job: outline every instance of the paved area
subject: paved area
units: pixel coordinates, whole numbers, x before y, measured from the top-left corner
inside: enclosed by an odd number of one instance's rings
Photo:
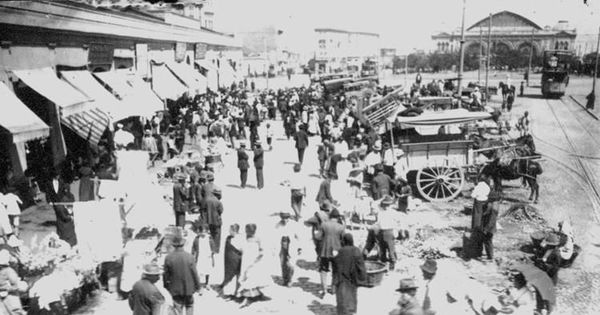
[[[540,97],[539,87],[532,86],[526,90],[527,97],[517,97],[512,115],[515,120],[524,110],[529,110],[532,116],[532,129],[539,151],[545,155],[542,164],[544,172],[540,177],[540,202],[537,206],[544,217],[554,226],[558,221],[568,218],[574,224],[576,242],[583,247],[583,253],[572,268],[561,271],[558,289],[558,305],[555,314],[598,314],[600,310],[600,274],[600,231],[598,217],[598,199],[594,194],[594,187],[600,184],[597,177],[600,172],[600,146],[595,136],[600,130],[597,122],[567,98],[546,101]],[[275,250],[275,240],[269,240],[269,227],[274,225],[277,219],[273,214],[289,208],[289,192],[281,183],[290,175],[297,156],[292,143],[283,138],[281,122],[273,122],[276,137],[273,150],[265,155],[265,189],[254,190],[255,180],[251,171],[249,182],[250,188],[240,190],[234,154],[224,156],[225,167],[217,176],[216,183],[222,187],[225,211],[224,226],[235,222],[241,224],[252,222],[259,224],[259,235]],[[197,314],[208,310],[230,314],[335,314],[335,298],[330,295],[321,300],[316,296],[319,280],[315,269],[312,247],[309,246],[298,265],[294,282],[290,289],[279,285],[279,269],[275,260],[271,260],[274,283],[267,291],[270,300],[256,303],[241,311],[236,302],[225,302],[212,292],[197,298]],[[397,298],[394,291],[400,277],[410,275],[418,275],[416,268],[418,261],[407,260],[397,268],[401,271],[388,274],[380,287],[359,289],[359,314],[385,314],[394,308]],[[309,179],[307,207],[303,212],[308,215],[317,209],[313,201],[319,184],[316,150],[317,138],[311,138],[311,145],[306,153],[304,171]],[[125,314],[129,312],[126,301],[118,301],[107,293],[101,293],[77,314]],[[344,203],[350,201],[346,184],[341,180],[333,184],[333,196]],[[222,257],[218,257],[217,272],[213,277],[218,284],[222,275]],[[571,86],[585,85],[590,78],[572,79]],[[495,85],[506,77],[502,74],[490,75]],[[477,73],[467,73],[466,80],[476,79]],[[515,194],[524,198],[526,191],[518,190]],[[307,228],[304,242],[308,243],[309,232]],[[344,166],[340,164],[340,174],[344,174]],[[531,82],[537,82],[534,75]],[[450,77],[453,73],[443,74]]]

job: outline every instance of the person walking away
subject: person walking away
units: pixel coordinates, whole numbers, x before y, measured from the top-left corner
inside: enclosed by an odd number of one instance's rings
[[[261,240],[256,236],[257,224],[248,224],[245,226],[246,236],[246,241],[243,246],[242,251],[242,261],[240,283],[240,295],[244,298],[244,302],[240,308],[248,307],[252,303],[259,300],[265,296],[263,290],[271,282],[270,273],[266,270],[266,266],[264,260],[264,252]]]
[[[498,214],[498,210],[500,199],[497,194],[491,194],[488,198],[488,206],[484,210],[482,216],[482,241],[488,260],[492,261],[494,257],[493,252],[493,237],[496,231],[496,227]]]
[[[318,263],[322,247],[323,235],[321,229],[321,225],[325,222],[329,220],[329,216],[330,212],[333,208],[332,204],[327,200],[319,205],[320,207],[319,211],[316,211],[314,215],[303,223],[308,226],[312,228],[311,235],[315,246],[315,250],[317,258]]]
[[[189,184],[186,183],[186,178],[183,174],[179,174],[176,178],[177,182],[173,185],[173,209],[175,213],[175,226],[183,227],[185,222],[186,213],[188,209],[187,205],[190,198],[189,191]]]
[[[344,233],[342,239],[342,247],[334,258],[333,267],[333,284],[336,295],[337,315],[349,315],[357,313],[357,287],[361,281],[365,281],[367,276],[365,263],[362,255],[360,249],[355,246],[352,234]]]
[[[302,210],[302,206],[304,202],[304,198],[306,195],[306,187],[304,179],[300,173],[301,169],[300,164],[295,164],[293,169],[294,173],[290,180],[291,203],[291,207],[294,212],[296,222],[300,219]]]
[[[385,197],[391,195],[393,187],[395,186],[393,181],[388,175],[384,173],[382,164],[376,164],[375,167],[375,176],[372,180],[371,186],[373,199],[377,200]]]
[[[212,195],[209,196],[204,200],[206,212],[207,218],[206,222],[208,225],[210,235],[214,243],[214,252],[219,254],[220,250],[221,232],[222,220],[222,216],[224,209],[221,201],[222,193],[221,189],[215,186],[213,189]]]
[[[480,178],[471,195],[474,201],[472,215],[471,227],[473,251],[471,254],[472,258],[476,258],[480,257],[482,253],[483,231],[483,226],[482,217],[488,202],[488,198],[490,193],[489,179],[486,175],[482,175]]]
[[[275,227],[276,234],[275,232],[276,239],[280,239],[279,254],[282,276],[283,286],[291,286],[292,279],[294,274],[294,267],[297,260],[297,256],[302,252],[299,246],[299,237],[297,223],[290,220],[292,217],[290,213],[286,212],[280,212],[280,220]]]
[[[530,121],[529,112],[525,111],[523,115],[519,119],[516,127],[520,132],[520,136],[524,136],[529,134],[530,130]]]
[[[258,189],[262,189],[264,186],[264,177],[263,173],[264,161],[264,151],[260,142],[257,142],[255,145],[253,161],[254,161],[254,165],[256,170],[257,186]]]
[[[28,286],[26,282],[22,281],[17,273],[10,265],[10,252],[3,248],[0,252],[0,296],[2,304],[1,306],[7,313],[2,312],[5,314],[25,315],[26,313],[21,304],[20,293],[27,292]]]
[[[398,211],[407,212],[409,208],[410,200],[412,196],[412,189],[408,182],[404,178],[398,177],[396,180],[397,186],[396,184],[396,189],[398,201]]]
[[[308,147],[309,142],[308,138],[308,134],[306,132],[306,125],[301,125],[298,131],[294,137],[295,141],[295,146],[297,150],[298,156],[298,160],[301,166],[303,164],[304,154],[306,147]]]
[[[381,243],[380,244],[380,261],[389,263],[389,270],[394,270],[397,257],[395,247],[396,231],[399,225],[399,219],[397,211],[392,210],[390,206],[394,203],[394,199],[387,194],[380,203],[380,210],[377,214],[377,224],[378,222]]]
[[[248,176],[248,170],[250,166],[248,161],[249,157],[247,153],[246,152],[246,145],[244,141],[240,142],[240,147],[237,151],[238,163],[238,167],[240,171],[240,183],[241,181],[240,187],[245,189]]]
[[[329,157],[330,153],[329,152],[329,141],[327,140],[323,140],[321,144],[318,147],[317,152],[319,163],[320,170],[320,174],[322,177],[326,170],[327,161]]]
[[[20,207],[23,203],[21,200],[14,192],[10,191],[5,187],[0,193],[0,208],[5,209],[11,229],[13,234],[18,236],[19,234],[20,219],[21,211]]]
[[[273,135],[274,137],[273,131],[269,122],[266,125],[266,136],[267,144],[269,147],[268,151],[269,150],[270,152],[273,148],[272,145]]]
[[[513,104],[514,104],[515,96],[515,92],[511,89],[508,94],[507,97],[507,101],[506,99],[507,105],[507,111],[510,112],[511,112]]]
[[[400,297],[398,301],[399,309],[396,309],[389,313],[389,315],[425,315],[421,306],[416,297],[418,287],[415,282],[412,278],[406,278],[401,280],[400,281],[400,286],[396,291],[400,293]]]
[[[158,149],[157,145],[156,140],[152,135],[151,131],[149,130],[145,130],[144,133],[144,137],[142,143],[142,150],[148,152],[149,158],[152,166],[154,166],[155,160],[157,159],[158,155]]]
[[[176,235],[173,239],[172,244],[176,249],[166,256],[163,270],[163,277],[164,287],[168,290],[172,297],[177,313],[182,315],[185,308],[185,314],[189,315],[193,315],[193,305],[194,301],[193,294],[200,290],[200,282],[194,257],[189,253],[185,252],[182,248],[185,242],[184,238],[180,235]]]
[[[220,286],[223,295],[228,299],[235,297],[237,293],[241,268],[243,239],[239,234],[240,225],[234,224],[230,226],[229,234],[226,239],[224,251],[224,276],[223,281]]]
[[[209,234],[208,233],[208,226],[203,224],[196,224],[196,228],[197,234],[193,242],[191,253],[194,257],[196,262],[196,266],[201,282],[204,280],[204,284],[201,290],[209,290],[209,286],[210,276],[213,272],[214,266],[214,254],[212,249],[215,246],[210,244],[214,243]]]
[[[419,69],[416,75],[415,82],[416,84],[420,86],[422,81],[422,79],[421,70]]]
[[[129,294],[128,300],[129,308],[133,311],[133,315],[160,315],[162,308],[166,301],[165,298],[156,286],[156,284],[160,278],[161,273],[160,268],[156,263],[143,265],[142,278],[135,283]]]
[[[520,84],[520,92],[519,96],[522,97],[524,96],[524,81],[521,81]]]
[[[341,242],[345,229],[343,225],[338,222],[340,215],[338,209],[334,209],[330,211],[329,219],[321,224],[320,229],[322,236],[322,244],[319,256],[319,269],[321,281],[321,287],[320,296],[323,298],[327,291],[327,274],[331,271],[330,267],[333,263],[334,253],[341,249]],[[332,294],[335,294],[335,289],[332,282]]]
[[[326,201],[327,201],[333,204],[337,203],[337,201],[333,199],[331,192],[331,178],[328,173],[326,173],[319,187],[319,190],[316,197],[316,200],[319,205]]]

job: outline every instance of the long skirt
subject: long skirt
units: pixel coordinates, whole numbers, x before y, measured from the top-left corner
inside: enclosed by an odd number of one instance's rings
[[[357,287],[350,283],[345,281],[340,281],[336,286],[336,291],[337,315],[347,315],[356,314],[357,308]]]

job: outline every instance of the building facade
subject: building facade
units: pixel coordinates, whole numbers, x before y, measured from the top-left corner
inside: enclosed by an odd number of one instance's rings
[[[523,16],[509,11],[502,11],[491,16],[491,50],[496,53],[511,53],[516,52],[527,57],[533,42],[533,51],[535,56],[541,56],[544,50],[558,49],[565,50],[575,50],[574,44],[576,36],[575,28],[570,28],[567,21],[560,21],[553,27],[548,26],[542,27]],[[485,17],[465,30],[465,55],[478,55],[480,50],[487,51],[488,28],[490,30],[490,17]],[[451,32],[442,32],[432,36],[434,46],[433,50],[437,52],[457,52],[460,46],[460,30]]]
[[[344,71],[351,67],[359,67],[365,60],[377,60],[380,54],[380,43],[378,34],[365,32],[355,32],[343,30],[327,28],[317,28],[315,31],[317,40],[314,57],[318,73],[340,71]]]
[[[180,93],[185,85],[172,75],[164,66],[170,64],[175,69],[192,77],[199,75],[196,69],[204,69],[215,82],[210,88],[216,89],[218,85],[227,86],[237,79],[233,67],[242,59],[241,47],[233,36],[206,29],[196,20],[172,10],[97,7],[84,3],[64,2],[16,1],[2,1],[0,5],[0,83],[7,88],[3,92],[9,91],[18,97],[26,107],[24,111],[33,111],[49,128],[49,132],[43,133],[26,132],[30,126],[23,122],[22,130],[0,124],[0,158],[3,166],[9,165],[13,173],[22,174],[36,158],[48,156],[50,165],[58,165],[68,153],[86,147],[92,133],[92,125],[87,133],[68,122],[74,116],[90,118],[98,113],[94,104],[98,101],[91,98],[78,87],[64,82],[63,71],[80,71],[90,79],[91,84],[98,84],[90,75],[104,73],[130,73],[137,77],[139,84],[130,86],[132,90],[147,91],[155,101],[152,110],[140,109],[151,115],[156,109],[161,110],[165,108],[162,103],[171,92]],[[150,106],[148,102],[132,97],[125,106]],[[161,82],[171,82],[178,90],[165,86]],[[128,116],[144,116],[134,109]],[[103,131],[98,129],[94,136],[97,141]],[[120,94],[115,87],[111,86],[114,95]],[[29,134],[37,137],[19,136]],[[76,85],[84,81],[75,80]],[[2,177],[6,170],[0,170]],[[11,114],[11,110],[2,113]],[[10,106],[21,106],[15,103]]]

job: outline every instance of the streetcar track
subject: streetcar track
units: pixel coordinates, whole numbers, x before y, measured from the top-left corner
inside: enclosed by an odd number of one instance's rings
[[[597,222],[600,222],[600,216],[598,212],[600,209],[600,190],[595,183],[593,174],[591,174],[587,167],[580,157],[576,156],[573,156],[581,169],[588,186],[592,193],[591,202],[592,200],[594,214]],[[578,152],[574,143],[570,136],[568,134],[564,125],[560,120],[549,100],[545,99],[546,103],[550,109],[558,124],[569,146],[574,153]],[[579,120],[575,117],[578,122],[587,132],[591,137],[591,135]],[[563,105],[568,106],[563,100],[560,100]],[[575,116],[572,111],[568,109],[573,116]]]

